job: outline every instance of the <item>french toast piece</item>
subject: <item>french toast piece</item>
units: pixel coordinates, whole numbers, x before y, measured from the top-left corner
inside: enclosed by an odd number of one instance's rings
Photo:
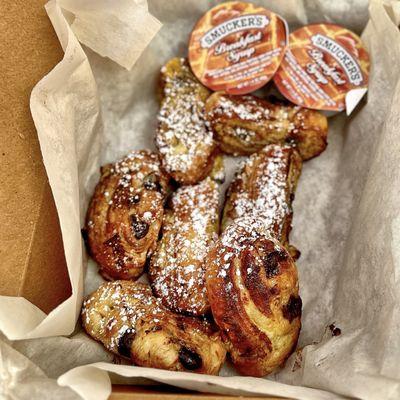
[[[93,293],[86,298],[82,310],[82,324],[87,333],[105,346],[107,350],[128,359],[133,363],[139,366],[165,369],[175,371],[187,371],[205,374],[217,375],[225,359],[226,350],[217,329],[209,322],[192,317],[179,316],[166,309],[159,300],[153,297],[150,286],[144,283],[128,281],[116,281],[103,284]]]
[[[214,319],[221,330],[234,366],[241,374],[260,377],[268,374],[280,367],[294,350],[296,346],[301,326],[301,316],[302,302],[298,292],[298,278],[295,263],[285,248],[265,230],[265,225],[252,217],[242,217],[230,224],[220,237],[208,255],[206,277],[207,291]]]
[[[206,118],[222,151],[229,154],[240,155],[248,155],[261,150],[266,144],[287,143],[296,145],[303,161],[317,156],[324,151],[327,145],[327,133],[328,129],[327,118],[319,112],[297,106],[271,103],[252,95],[232,96],[219,91],[209,97],[206,102]]]
[[[293,213],[292,208],[296,187],[302,170],[302,160],[295,147],[288,145],[268,145],[262,151],[251,156],[245,161],[227,190],[222,222],[222,232],[234,220],[241,217],[251,215],[258,219],[265,226],[266,230],[288,249],[294,259],[298,259],[300,252],[293,246],[289,245],[289,235]]]
[[[180,187],[172,196],[169,208],[166,209],[163,221],[162,236],[151,259],[149,269],[149,276],[154,294],[161,299],[163,304],[173,311],[198,316],[206,314],[210,308],[206,293],[205,282],[205,259],[210,248],[218,237],[219,221],[218,208],[219,192],[218,185],[210,176],[196,185]]]
[[[205,102],[210,93],[196,78],[191,71],[187,60],[182,58],[173,58],[161,70],[160,85],[161,103],[158,118],[158,125],[155,142],[161,157],[163,167],[177,182],[184,185],[195,184],[207,176],[212,166],[214,158],[218,151],[211,132],[206,125],[204,114]]]
[[[100,180],[96,187],[87,212],[85,231],[89,251],[94,260],[99,264],[100,272],[105,279],[136,279],[142,274],[147,258],[155,248],[158,235],[161,226],[164,209],[164,204],[169,188],[169,177],[162,169],[158,154],[145,150],[132,152],[120,161],[102,167]]]

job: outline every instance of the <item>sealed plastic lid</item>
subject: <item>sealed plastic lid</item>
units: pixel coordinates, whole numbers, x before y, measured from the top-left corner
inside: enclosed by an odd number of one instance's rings
[[[363,46],[360,38],[352,32],[342,27],[332,24],[313,24],[301,28],[290,34],[289,39],[289,47],[286,52],[283,60],[274,78],[275,83],[281,93],[290,101],[303,107],[320,110],[341,111],[345,109],[349,115],[367,91],[369,66],[369,55]]]
[[[268,10],[250,3],[233,1],[220,4],[208,11],[197,23],[191,35],[189,45],[189,61],[194,74],[206,86],[215,91],[222,90],[231,94],[242,94],[251,92],[266,84],[273,76],[282,60],[287,44],[287,24],[282,18]]]

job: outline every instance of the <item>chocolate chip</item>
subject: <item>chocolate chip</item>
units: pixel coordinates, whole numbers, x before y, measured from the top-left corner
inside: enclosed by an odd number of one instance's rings
[[[294,318],[300,317],[302,308],[302,301],[300,297],[296,297],[292,295],[291,294],[289,301],[286,305],[284,305],[282,310],[284,318],[285,318],[291,322],[292,322]]]
[[[127,329],[124,333],[120,338],[118,344],[118,353],[122,356],[126,357],[130,357],[131,352],[130,352],[133,341],[135,337],[135,332],[131,329]]]
[[[138,194],[136,194],[132,196],[129,199],[130,203],[132,204],[136,204],[140,202],[140,195]]]
[[[267,255],[263,260],[263,264],[266,272],[267,278],[271,278],[279,274],[280,270],[279,266],[279,262],[287,259],[287,254],[283,251],[273,251],[267,254]]]
[[[295,198],[295,193],[293,192],[291,193],[290,194],[290,202],[293,202]]]
[[[159,181],[159,177],[155,173],[151,173],[144,178],[143,184],[146,190],[153,190],[161,192],[162,190],[162,188]]]
[[[136,239],[141,239],[146,236],[149,230],[149,226],[146,222],[142,221],[139,220],[135,215],[131,215],[130,220],[131,218],[131,226],[134,233]]]
[[[179,360],[183,367],[188,370],[196,370],[202,367],[202,360],[200,355],[194,351],[188,348],[183,346],[181,348],[179,352]]]
[[[286,143],[289,145],[295,145],[297,142],[295,138],[291,137],[287,137],[285,140],[285,144]]]

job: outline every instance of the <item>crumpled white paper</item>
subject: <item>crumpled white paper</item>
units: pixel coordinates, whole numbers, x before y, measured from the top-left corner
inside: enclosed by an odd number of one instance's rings
[[[400,260],[399,177],[400,61],[399,2],[370,0],[370,20],[362,36],[372,58],[368,101],[348,119],[342,114],[330,119],[329,147],[321,156],[305,163],[294,205],[294,227],[290,241],[303,252],[298,264],[303,302],[303,324],[298,351],[290,358],[282,371],[266,379],[234,377],[232,368],[224,367],[220,377],[214,377],[111,364],[113,357],[78,328],[69,338],[51,336],[72,334],[78,316],[83,292],[84,258],[80,230],[88,202],[98,175],[99,164],[114,160],[135,148],[152,147],[158,107],[155,92],[159,69],[170,57],[186,54],[188,36],[195,21],[216,1],[175,1],[149,0],[148,7],[144,1],[98,1],[52,0],[46,7],[65,52],[64,60],[34,88],[31,99],[31,110],[37,128],[45,165],[58,210],[73,295],[47,316],[24,299],[0,297],[0,328],[9,339],[32,339],[13,342],[9,360],[20,359],[27,365],[35,364],[40,371],[40,379],[49,379],[49,389],[34,392],[42,399],[70,398],[72,390],[53,387],[54,379],[62,386],[68,386],[85,399],[106,399],[110,391],[110,381],[106,371],[112,371],[131,383],[144,378],[195,390],[219,393],[279,395],[299,399],[332,399],[350,396],[365,399],[396,399],[400,398],[399,283]],[[330,2],[314,0],[272,1],[256,1],[287,18],[292,27],[315,21],[333,21],[354,29],[362,29],[366,24],[367,8],[364,0]],[[92,261],[86,271],[85,292],[93,291],[101,281]],[[0,371],[11,379],[17,376],[11,363],[2,363]],[[328,326],[333,323],[341,329],[342,335],[333,337]],[[235,161],[228,157],[228,180],[233,175]],[[34,369],[26,368],[26,379],[35,373]],[[77,38],[88,47],[83,50]]]
[[[95,51],[102,56],[106,56],[113,60],[129,70],[161,27],[161,23],[149,13],[146,0],[120,0],[116,3],[105,0],[89,1],[91,0],[61,0],[59,3],[63,10],[71,12],[74,17],[71,27],[72,31],[80,42]],[[114,43],[118,43],[117,47]]]
[[[67,400],[77,400],[80,398],[74,391],[69,388],[62,387],[58,385],[55,379],[49,379],[41,369],[28,359],[4,342],[0,342],[0,399],[18,399],[39,398],[40,394],[46,392],[51,394],[52,398]]]

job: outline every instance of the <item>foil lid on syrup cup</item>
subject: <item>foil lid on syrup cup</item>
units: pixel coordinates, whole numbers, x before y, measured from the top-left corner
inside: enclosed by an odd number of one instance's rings
[[[333,112],[338,112],[346,110],[347,116],[351,113],[367,91],[370,61],[369,56],[360,39],[356,34],[340,26],[332,24],[313,24],[300,28],[289,35],[289,46],[278,70],[274,77],[274,82],[282,95],[292,102],[302,107]]]
[[[189,62],[195,76],[207,87],[215,91],[224,91],[230,94],[243,94],[251,92],[265,85],[273,76],[277,70],[283,58],[287,45],[288,33],[287,24],[281,17],[266,9],[250,3],[232,1],[219,4],[205,13],[197,23],[192,32],[189,43]]]

